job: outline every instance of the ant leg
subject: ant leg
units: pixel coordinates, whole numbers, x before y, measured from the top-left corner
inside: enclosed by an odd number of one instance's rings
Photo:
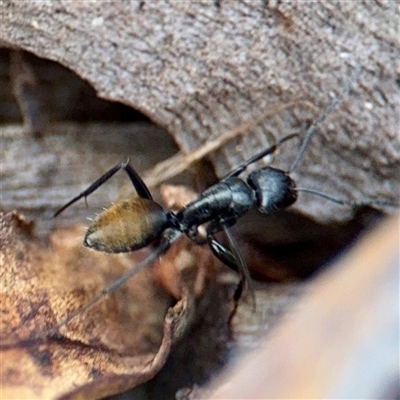
[[[207,237],[207,242],[214,255],[224,264],[235,271],[240,273],[240,270],[233,253],[220,243],[215,238],[211,233]]]
[[[211,222],[207,228],[207,241],[214,255],[227,266],[240,274],[241,278],[234,294],[234,300],[236,304],[241,297],[241,296],[246,283],[252,296],[253,307],[255,308],[255,297],[251,278],[248,269],[242,256],[239,251],[232,235],[228,228],[231,225],[236,221],[233,219],[223,221],[217,221]],[[215,239],[213,233],[220,230],[223,229],[229,243],[231,250],[228,249]]]
[[[233,318],[237,311],[239,301],[242,296],[245,287],[246,281],[245,274],[241,273],[239,266],[232,252],[231,252],[214,238],[215,237],[211,234],[207,236],[209,246],[214,254],[222,263],[240,274],[240,279],[235,289],[233,297],[234,303],[234,307],[230,315],[229,320],[229,326]]]
[[[255,302],[254,293],[251,284],[251,279],[244,261],[242,257],[236,248],[237,248],[232,236],[231,236],[227,226],[233,225],[236,221],[236,219],[228,219],[224,221],[219,220],[210,222],[207,228],[207,238],[205,239],[198,234],[198,226],[194,226],[190,227],[186,234],[191,240],[197,244],[201,245],[207,242],[214,255],[224,264],[240,274],[241,278],[235,290],[234,295],[235,308],[232,314],[233,316],[236,311],[238,302],[242,295],[246,282],[247,282],[252,295],[254,306]],[[223,230],[224,230],[232,249],[234,249],[234,254],[219,242],[215,238],[213,234],[216,232]]]
[[[104,297],[114,292],[133,276],[150,264],[156,261],[160,255],[166,252],[169,248],[182,234],[179,230],[171,229],[166,232],[160,245],[149,255],[139,263],[134,266],[123,275],[102,290],[88,302],[73,312],[49,332],[46,336],[49,337],[59,335],[59,329],[69,323],[72,319],[86,311]]]
[[[269,148],[263,150],[252,157],[245,161],[221,179],[221,181],[225,180],[229,178],[234,177],[239,175],[250,165],[264,157],[275,152],[279,146],[280,146],[286,141],[296,137],[299,138],[299,136],[297,133],[293,133],[282,138],[275,144]]]
[[[128,175],[139,197],[146,199],[152,200],[152,196],[148,188],[135,169],[129,164],[127,159],[126,163],[122,163],[122,167]]]
[[[82,192],[58,210],[54,215],[55,218],[57,216],[67,208],[80,199],[84,197],[85,198],[93,192],[103,184],[109,179],[117,172],[123,168],[128,175],[136,191],[141,198],[152,199],[151,193],[137,172],[129,165],[127,161],[116,165],[104,174],[99,178],[84,191]]]
[[[249,271],[245,262],[230,231],[225,224],[224,229],[225,235],[227,236],[230,247],[237,261],[240,268],[240,272],[242,277],[237,288],[236,287],[235,295],[238,296],[237,300],[239,300],[241,296],[243,288],[246,283],[251,295],[253,306],[253,311],[255,311],[256,304],[254,288],[253,289],[252,280]]]
[[[217,219],[210,222],[207,227],[207,242],[212,251],[217,258],[227,266],[237,272],[241,273],[243,276],[242,270],[247,269],[243,260],[240,254],[233,253],[233,249],[237,248],[233,238],[228,229],[231,226],[235,224],[237,218],[231,217],[227,217],[224,219]],[[222,231],[223,229],[228,239],[231,250],[230,250],[223,245],[215,238],[214,233]]]

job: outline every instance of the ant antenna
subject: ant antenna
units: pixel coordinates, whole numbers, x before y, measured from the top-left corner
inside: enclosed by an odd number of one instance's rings
[[[353,84],[357,79],[360,73],[361,69],[361,65],[358,63],[350,77],[347,83],[339,94],[325,109],[314,121],[308,129],[305,134],[304,139],[295,159],[287,173],[293,172],[300,162],[304,153],[308,146],[310,141],[318,126],[334,109],[343,99],[349,92]]]
[[[342,100],[346,96],[347,96],[353,84],[357,79],[361,70],[361,65],[358,63],[345,86],[339,94],[325,109],[314,121],[305,134],[304,139],[295,159],[287,173],[290,173],[298,166],[308,146],[313,135],[316,131],[318,126],[333,110]],[[341,205],[345,205],[354,207],[357,206],[367,206],[398,207],[400,206],[400,204],[387,201],[373,201],[358,203],[351,202],[347,200],[332,197],[324,193],[312,189],[297,187],[297,191],[315,195]]]
[[[400,204],[392,202],[386,201],[370,201],[359,203],[355,203],[347,200],[335,198],[328,195],[324,193],[311,189],[299,187],[295,189],[299,192],[307,193],[319,196],[320,197],[331,201],[341,205],[346,205],[354,207],[357,206],[369,206],[367,205],[373,206],[392,207],[396,207],[396,208],[400,206]]]

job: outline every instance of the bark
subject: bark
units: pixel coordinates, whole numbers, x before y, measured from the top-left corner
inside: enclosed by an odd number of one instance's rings
[[[357,65],[361,65],[361,72],[347,97],[321,124],[299,167],[294,174],[300,186],[314,188],[334,196],[357,202],[378,201],[395,201],[398,196],[400,148],[398,129],[399,98],[397,57],[398,53],[398,10],[395,2],[270,2],[260,1],[180,2],[174,1],[68,2],[59,0],[52,2],[2,1],[0,40],[8,46],[29,51],[41,57],[56,61],[73,70],[90,83],[101,97],[122,102],[140,110],[172,135],[182,151],[187,152],[230,129],[259,115],[271,106],[298,99],[307,99],[322,111],[340,91]],[[270,118],[247,134],[227,144],[211,157],[220,176],[258,150],[317,117],[320,112],[298,106]],[[311,195],[303,195],[294,207],[320,220],[341,220],[349,217],[348,208],[329,203]],[[286,169],[296,155],[296,146],[287,145],[275,160]]]

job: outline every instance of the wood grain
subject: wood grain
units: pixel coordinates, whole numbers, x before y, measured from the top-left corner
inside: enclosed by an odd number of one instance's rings
[[[99,96],[127,104],[141,111],[169,132],[184,152],[195,149],[205,142],[259,115],[272,105],[298,99],[307,99],[322,110],[341,89],[357,64],[361,65],[362,71],[350,94],[321,126],[295,175],[301,186],[315,188],[332,195],[358,202],[369,200],[395,201],[399,192],[400,139],[398,133],[399,98],[397,57],[399,49],[397,34],[398,9],[395,2],[299,2],[287,3],[256,1],[221,1],[219,8],[212,0],[193,3],[164,0],[157,2],[140,1],[102,2],[97,3],[57,1],[49,2],[26,2],[3,0],[0,4],[2,25],[0,40],[4,45],[29,51],[41,57],[56,61],[73,70],[95,88]],[[246,136],[230,143],[211,158],[220,175],[260,148],[316,117],[315,113],[297,108],[268,119]],[[347,209],[305,194],[294,207],[320,221],[348,219],[351,214]],[[286,146],[276,160],[286,168],[294,158],[297,148]]]

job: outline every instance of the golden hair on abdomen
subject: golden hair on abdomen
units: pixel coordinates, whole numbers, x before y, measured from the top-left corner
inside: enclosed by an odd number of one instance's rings
[[[117,202],[98,215],[89,227],[85,237],[84,245],[100,251],[114,253],[132,251],[143,247],[151,242],[160,235],[167,225],[167,217],[161,206],[151,200],[142,198],[126,198]]]

